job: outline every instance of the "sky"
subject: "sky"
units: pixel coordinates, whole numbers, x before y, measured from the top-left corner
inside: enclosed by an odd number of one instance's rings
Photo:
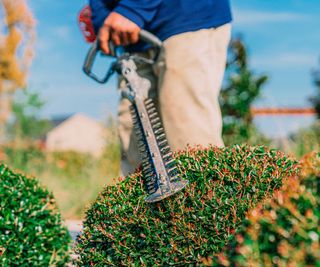
[[[315,93],[315,88],[312,83],[311,70],[319,66],[320,46],[320,0],[270,0],[266,1],[256,0],[231,0],[234,20],[233,25],[233,36],[241,35],[248,49],[250,67],[258,74],[267,74],[270,78],[268,84],[264,87],[262,99],[258,100],[254,105],[268,107],[309,107],[308,98]],[[79,11],[87,2],[82,0],[28,0],[37,22],[37,39],[34,59],[29,76],[28,88],[39,93],[47,102],[42,116],[54,116],[79,112],[85,113],[98,119],[105,119],[108,115],[117,113],[118,94],[115,79],[105,85],[99,85],[84,75],[82,71],[82,65],[89,46],[84,41],[77,24],[77,15]],[[291,118],[295,125],[292,129],[308,124],[313,120],[309,118]],[[257,123],[260,127],[271,128],[267,125],[274,124],[273,120],[260,118]]]

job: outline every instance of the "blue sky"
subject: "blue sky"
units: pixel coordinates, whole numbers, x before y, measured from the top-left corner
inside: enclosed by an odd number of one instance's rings
[[[307,98],[315,92],[310,73],[312,68],[317,67],[320,54],[320,0],[270,0],[266,1],[256,0],[231,0],[234,16],[233,35],[241,34],[248,48],[251,67],[258,73],[265,73],[270,76],[270,80],[264,89],[263,98],[255,104],[259,106],[282,106],[303,107],[309,105]],[[109,84],[101,86],[93,82],[83,74],[81,69],[85,55],[89,47],[84,41],[77,26],[77,13],[87,1],[79,0],[29,0],[37,22],[37,35],[36,52],[29,78],[29,88],[39,92],[47,102],[43,115],[48,116],[70,113],[83,112],[100,119],[104,118],[111,113],[116,115],[118,96],[115,86],[115,79]]]

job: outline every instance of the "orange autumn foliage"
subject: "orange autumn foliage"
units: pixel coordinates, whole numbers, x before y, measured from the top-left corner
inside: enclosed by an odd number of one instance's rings
[[[10,100],[13,93],[16,89],[24,87],[26,82],[26,77],[31,61],[33,54],[33,47],[35,36],[35,21],[31,12],[27,4],[26,0],[0,0],[0,80],[0,123],[7,119],[10,108],[11,101]]]

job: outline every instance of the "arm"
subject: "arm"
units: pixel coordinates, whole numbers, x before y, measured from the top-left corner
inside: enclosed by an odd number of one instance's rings
[[[108,5],[107,7],[107,1],[101,0],[90,0],[89,2],[91,10],[92,10],[92,20],[94,27],[95,32],[96,34],[98,33],[106,18],[111,12],[112,11]]]
[[[151,22],[154,17],[162,1],[163,0],[139,0],[141,1],[133,0],[120,0],[116,7],[115,7],[114,11],[130,20],[136,24],[141,28],[144,28],[145,24]]]
[[[151,22],[155,15],[162,0],[120,0],[112,10],[110,9],[108,15],[107,15],[99,32],[99,38],[101,47],[104,52],[108,54],[109,52],[109,48],[108,44],[110,39],[112,40],[115,45],[126,45],[138,42],[140,29],[144,27],[147,23]],[[107,0],[90,0],[95,2],[99,1],[106,6]]]

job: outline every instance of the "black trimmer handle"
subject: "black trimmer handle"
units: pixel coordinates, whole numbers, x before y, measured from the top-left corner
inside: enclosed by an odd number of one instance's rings
[[[99,77],[95,74],[92,72],[94,62],[96,58],[97,54],[100,50],[99,42],[97,37],[97,39],[93,44],[88,52],[84,63],[83,70],[87,76],[88,75],[91,78],[97,82],[102,84],[107,82],[114,72],[112,68],[113,67],[110,67],[106,75],[102,78]],[[144,30],[141,30],[139,34],[139,38],[143,41],[158,49],[159,51],[162,47],[162,41],[157,37],[151,33]],[[115,47],[114,47],[113,43],[110,42],[109,46],[111,51],[110,56],[115,57],[116,57]]]

